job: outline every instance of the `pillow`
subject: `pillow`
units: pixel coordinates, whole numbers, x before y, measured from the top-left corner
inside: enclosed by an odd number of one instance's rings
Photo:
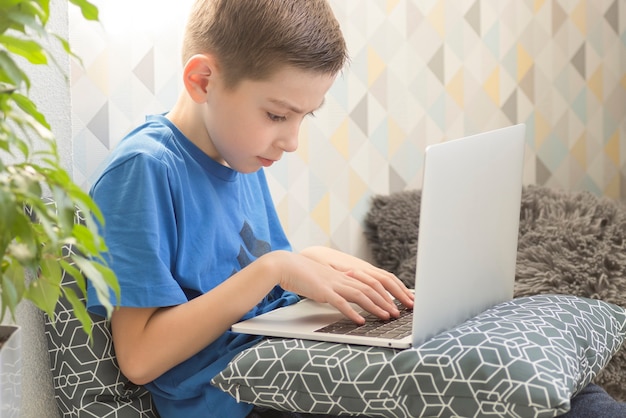
[[[56,323],[45,314],[45,329],[51,368],[54,379],[54,389],[57,406],[62,417],[92,416],[97,417],[132,418],[142,417],[155,418],[159,416],[152,402],[152,395],[142,386],[138,386],[129,381],[120,371],[113,348],[109,322],[101,317],[90,314],[92,322],[93,345],[83,330],[80,321],[72,314],[72,306],[65,298],[61,298],[55,310]],[[73,287],[77,295],[80,291],[74,278],[65,272],[62,285]]]
[[[48,345],[48,351],[54,380],[55,398],[61,417],[76,417],[159,418],[150,393],[142,386],[138,386],[129,381],[121,372],[118,366],[112,342],[109,321],[101,317],[90,314],[92,321],[93,343],[83,331],[80,321],[74,316],[72,305],[62,296],[55,310],[56,317],[54,322],[45,314],[45,332]],[[64,273],[63,286],[72,287],[76,294],[81,294],[76,281],[71,275]]]
[[[494,415],[504,417],[552,417],[569,411],[571,398],[590,382],[607,363],[626,338],[626,311],[621,307],[601,301],[565,295],[540,295],[520,298],[497,305],[451,330],[439,334],[418,347],[400,350],[290,339],[268,339],[241,353],[211,383],[241,401],[287,411],[330,414],[361,414],[373,417],[414,417],[429,416],[446,417]]]
[[[539,294],[567,294],[603,300],[626,308],[626,207],[624,203],[585,191],[568,191],[544,186],[528,185],[523,188],[521,206],[515,289],[515,297]],[[365,236],[371,249],[374,263],[394,273],[409,286],[413,287],[416,265],[417,240],[421,194],[418,189],[390,194],[374,196],[364,222]],[[595,379],[594,383],[601,385],[615,399],[626,402],[626,346],[615,355],[611,361]]]
[[[159,418],[153,403],[151,395],[144,387],[135,385],[122,374],[118,366],[112,342],[109,321],[104,318],[91,314],[93,342],[83,331],[81,322],[74,316],[72,304],[62,295],[55,309],[55,320],[44,314],[45,322],[45,332],[53,377],[57,407],[62,417],[102,417],[127,418]],[[63,286],[71,288],[78,295],[82,295],[74,277],[64,271],[62,279]],[[76,221],[81,222],[80,210],[76,212]],[[52,199],[45,199],[47,205],[55,205]],[[72,246],[63,248],[68,253],[73,251]],[[33,212],[28,212],[32,220],[36,221]]]

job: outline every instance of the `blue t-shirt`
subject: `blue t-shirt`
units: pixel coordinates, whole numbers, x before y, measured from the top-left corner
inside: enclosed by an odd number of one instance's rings
[[[268,251],[291,249],[280,223],[271,198],[263,170],[250,174],[239,173],[214,161],[191,142],[165,116],[150,116],[147,121],[124,138],[112,153],[105,169],[93,186],[91,194],[104,215],[105,223],[102,232],[108,247],[107,259],[121,286],[120,307],[163,307],[181,304],[211,290]],[[147,385],[163,418],[196,417],[244,417],[251,409],[251,405],[238,402],[209,383],[237,353],[257,342],[260,338],[227,332],[196,355],[175,367]],[[245,318],[297,301],[297,296],[276,286]],[[105,315],[92,287],[88,289],[88,307],[94,314]]]

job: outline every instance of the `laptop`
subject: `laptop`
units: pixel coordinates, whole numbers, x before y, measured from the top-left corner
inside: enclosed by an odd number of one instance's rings
[[[438,333],[448,330],[495,305],[513,298],[521,198],[525,140],[525,124],[520,124],[428,146],[425,151],[418,240],[414,310],[405,309],[400,318],[388,321],[369,318],[364,326],[356,326],[332,306],[306,299],[299,302],[233,325],[232,331],[248,334],[397,348],[406,348],[419,345]],[[387,327],[398,328],[407,327],[408,330],[392,332],[392,336],[370,336],[371,328]],[[353,330],[345,331],[342,325],[347,325]]]

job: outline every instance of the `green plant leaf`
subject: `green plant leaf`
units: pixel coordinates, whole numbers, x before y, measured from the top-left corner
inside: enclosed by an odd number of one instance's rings
[[[111,315],[114,296],[119,300],[120,290],[114,273],[107,267],[102,253],[107,249],[97,227],[104,222],[101,212],[89,195],[74,183],[69,173],[63,169],[55,140],[45,116],[29,98],[30,80],[21,67],[24,59],[33,64],[59,66],[56,52],[47,49],[51,41],[58,41],[67,54],[74,56],[67,39],[51,32],[46,27],[50,14],[50,0],[0,0],[0,150],[3,154],[0,158],[0,249],[3,255],[0,273],[0,311],[13,313],[21,298],[27,298],[53,318],[55,307],[61,294],[67,296],[86,333],[91,334],[90,318],[77,290],[63,287],[62,280],[64,274],[73,274],[81,294],[85,294],[88,281],[95,287],[99,300]],[[98,20],[98,9],[89,0],[68,0],[80,8],[83,16],[89,20]],[[44,190],[51,193],[57,204],[57,208],[43,203],[42,194]],[[75,219],[76,206],[85,212],[84,225],[78,225]],[[65,245],[69,244],[79,252],[65,255]],[[25,214],[25,207],[32,211],[35,221]],[[6,163],[3,158],[5,153],[11,156]]]
[[[15,222],[15,210],[16,202],[14,194],[9,191],[3,183],[3,179],[0,179],[0,225],[2,225],[2,231],[7,231],[11,225]]]
[[[36,33],[42,38],[47,36],[47,33],[41,23],[42,19],[47,19],[47,17],[43,10],[39,7],[31,8],[13,8],[6,14],[6,18],[12,23],[18,23],[23,27],[28,27]],[[23,29],[19,32],[26,33]],[[24,4],[33,4],[31,3],[21,3]],[[14,30],[15,26],[13,26]]]
[[[13,218],[13,222],[10,228],[12,236],[19,238],[19,241],[15,239],[13,241],[9,246],[9,248],[13,254],[11,246],[17,246],[18,244],[24,248],[19,249],[22,251],[23,257],[21,261],[24,265],[33,263],[34,259],[38,256],[38,252],[40,249],[39,241],[37,239],[37,229],[24,213],[15,211],[17,212]],[[15,255],[16,259],[20,259],[17,255]]]
[[[39,43],[33,40],[19,38],[8,35],[0,35],[0,43],[8,50],[25,58],[33,64],[38,65],[47,64],[48,60],[43,48]]]
[[[98,242],[95,238],[94,234],[85,226],[81,224],[75,224],[73,231],[73,236],[80,244],[80,251],[92,254],[98,254],[100,251],[100,247],[98,246]]]
[[[25,112],[34,118],[39,124],[43,125],[46,129],[50,129],[50,126],[46,120],[45,116],[39,112],[36,105],[32,100],[25,96],[17,92],[12,94],[12,98],[15,103]]]
[[[64,260],[61,260],[60,263],[62,267],[66,272],[66,273],[71,275],[76,281],[76,283],[80,290],[83,295],[86,295],[87,292],[85,279],[81,272],[73,265]]]
[[[47,24],[50,13],[50,0],[22,0],[20,3],[20,10],[25,13],[35,16],[41,21],[41,26],[45,26]]]
[[[11,118],[12,122],[15,123],[22,133],[18,138],[19,132],[14,132],[15,141],[13,142],[24,144],[28,144],[31,138],[29,135],[35,135],[40,140],[50,146],[52,146],[53,137],[52,133],[48,127],[37,122],[36,118],[25,112],[16,112],[12,111],[7,116]],[[48,153],[53,152],[53,156],[55,151],[45,150],[37,150],[37,153]]]
[[[78,207],[82,212],[85,216],[85,221],[87,225],[91,231],[97,231],[97,229],[93,224],[94,218],[100,225],[104,226],[104,218],[99,208],[90,196],[80,188],[76,187],[71,189],[71,195]]]
[[[23,158],[27,158],[29,153],[29,149],[25,139],[18,135],[17,130],[23,131],[20,118],[15,116],[11,109],[4,114],[12,121],[12,126],[10,127],[0,121],[2,137],[2,141],[6,144],[7,152],[15,157],[15,148],[21,151],[25,157]]]
[[[37,276],[29,285],[26,291],[26,297],[32,301],[35,305],[45,312],[52,318],[54,317],[54,310],[61,294],[61,280],[62,276],[60,266],[56,260],[43,259],[41,263],[41,272]]]
[[[18,86],[24,83],[30,89],[30,81],[26,74],[24,73],[6,51],[0,51],[0,81],[10,84],[13,86]]]
[[[89,315],[84,301],[80,299],[72,289],[68,287],[64,287],[63,290],[65,296],[70,303],[72,307],[72,312],[76,318],[80,321],[84,332],[88,335],[91,341],[92,333],[92,321]]]
[[[85,19],[94,21],[99,19],[99,13],[98,8],[87,0],[70,0],[70,2],[78,6],[81,10],[82,15]]]
[[[0,0],[0,8],[5,9],[9,9],[17,5],[23,1],[24,0]]]
[[[65,190],[59,187],[53,187],[52,190],[53,197],[55,202],[58,221],[58,226],[63,231],[63,235],[70,235],[74,227],[74,223],[75,207],[73,201],[70,199]]]
[[[106,310],[108,316],[110,316],[113,310],[113,306],[111,300],[111,290],[119,302],[120,290],[119,285],[112,271],[103,265],[93,261],[88,260],[81,256],[73,254],[72,259],[91,283],[96,292],[98,300]]]
[[[41,194],[42,190],[40,184],[43,178],[32,165],[26,164],[21,165],[17,164],[6,168],[10,176],[9,176],[11,192],[15,195],[19,202],[31,202],[41,198]]]
[[[7,270],[3,272],[1,281],[2,285],[1,290],[2,312],[0,314],[0,318],[3,318],[7,308],[10,312],[12,318],[15,318],[15,308],[20,300],[23,296],[24,288],[24,284],[26,277],[24,268],[17,262],[8,262]]]
[[[70,55],[74,58],[78,60],[81,64],[82,66],[82,62],[81,58],[72,52],[69,41],[68,41],[64,38],[63,37],[56,34],[52,34],[59,42],[62,46],[65,52]]]

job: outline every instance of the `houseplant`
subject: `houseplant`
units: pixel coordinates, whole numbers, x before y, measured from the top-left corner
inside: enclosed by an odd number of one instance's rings
[[[55,141],[45,117],[29,97],[32,86],[25,70],[27,65],[57,65],[48,49],[51,42],[60,42],[66,54],[72,54],[67,39],[49,32],[46,27],[50,13],[50,0],[0,0],[0,252],[2,256],[0,268],[0,321],[8,311],[14,318],[16,306],[25,298],[53,317],[57,301],[62,296],[68,299],[85,332],[91,335],[91,320],[82,301],[73,290],[60,285],[64,270],[74,276],[84,294],[88,279],[97,291],[99,298],[110,314],[113,310],[110,289],[119,297],[119,289],[115,276],[102,260],[100,253],[106,249],[104,241],[98,232],[98,223],[104,220],[93,200],[74,182],[61,164]],[[98,20],[98,9],[87,0],[67,0],[80,8],[84,19]],[[84,223],[74,222],[76,208],[80,209],[84,217]],[[50,196],[57,205],[46,205],[42,196]],[[68,254],[62,250],[70,245],[76,250]]]

